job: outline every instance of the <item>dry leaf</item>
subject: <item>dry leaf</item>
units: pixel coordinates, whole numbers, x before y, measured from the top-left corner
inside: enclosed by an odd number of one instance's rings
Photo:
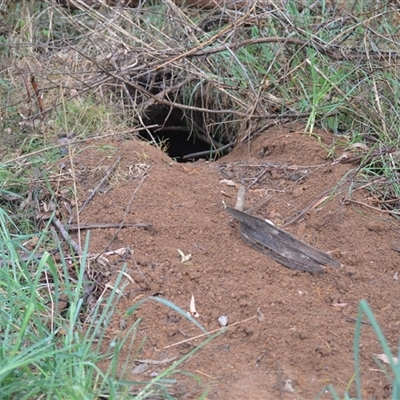
[[[295,392],[292,385],[292,381],[291,379],[287,379],[285,380],[284,381],[285,385],[284,386],[283,391],[290,393],[294,393]]]
[[[39,237],[37,236],[33,236],[31,239],[24,243],[23,242],[24,247],[25,247],[29,250],[31,250],[37,245],[39,241]]]
[[[190,302],[190,311],[192,315],[196,318],[200,317],[199,316],[199,315],[196,309],[195,304],[195,299],[193,294],[192,294]]]
[[[181,262],[183,263],[189,260],[190,260],[191,256],[191,254],[186,255],[181,251],[183,250],[177,249],[178,252],[181,257]]]
[[[262,313],[260,308],[258,308],[257,311],[257,318],[259,322],[261,322],[265,320],[265,317],[263,313]]]
[[[366,144],[358,142],[356,143],[354,143],[347,147],[346,150],[350,150],[359,149],[367,151],[369,150],[369,148]]]
[[[387,364],[391,364],[390,363],[388,356],[386,354],[382,353],[383,354],[374,354],[378,359]],[[393,360],[396,365],[397,365],[398,361],[398,359],[397,357],[393,357]]]
[[[149,369],[149,365],[147,363],[143,363],[138,365],[132,370],[132,374],[141,374],[145,372]]]
[[[345,307],[349,304],[347,303],[332,303],[331,305],[334,307]]]
[[[129,248],[121,248],[116,250],[115,250],[105,253],[105,255],[111,255],[115,254],[120,256],[122,257],[130,253],[131,252]]]
[[[238,185],[233,181],[231,180],[224,179],[220,181],[220,183],[224,183],[228,186],[234,187]]]

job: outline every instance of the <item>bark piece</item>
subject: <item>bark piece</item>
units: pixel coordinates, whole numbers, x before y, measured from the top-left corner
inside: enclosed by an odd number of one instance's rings
[[[283,265],[292,269],[314,273],[319,273],[323,272],[323,266],[329,266],[337,268],[342,265],[332,258],[326,253],[320,251],[296,238],[288,233],[268,223],[261,219],[235,209],[227,207],[227,212],[240,222],[240,233],[245,243],[260,252],[267,255]]]

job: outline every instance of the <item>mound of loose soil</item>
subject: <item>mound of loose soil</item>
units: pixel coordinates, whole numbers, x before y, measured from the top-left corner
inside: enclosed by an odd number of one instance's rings
[[[223,202],[234,207],[239,184],[252,185],[247,193],[246,208],[254,208],[252,214],[271,220],[279,226],[297,216],[304,208],[336,185],[356,165],[335,163],[327,158],[327,150],[334,140],[332,136],[320,133],[320,141],[295,131],[277,129],[238,147],[228,156],[214,163],[177,164],[153,147],[138,141],[115,142],[105,146],[93,146],[82,149],[74,161],[79,180],[80,197],[83,201],[118,157],[122,159],[105,193],[98,193],[81,214],[81,223],[150,223],[151,229],[128,227],[120,230],[115,238],[116,229],[93,229],[90,235],[90,252],[102,252],[108,245],[110,250],[128,246],[134,253],[124,261],[134,283],[124,278],[125,294],[116,306],[117,312],[110,326],[112,332],[127,330],[140,316],[139,338],[147,337],[137,359],[163,359],[184,355],[201,341],[195,340],[173,346],[202,332],[175,312],[157,302],[147,302],[121,326],[122,315],[139,299],[149,295],[160,296],[187,310],[193,293],[200,316],[197,320],[209,331],[219,329],[218,316],[225,315],[229,320],[228,329],[187,361],[182,368],[200,377],[202,384],[183,379],[181,384],[172,389],[178,398],[197,398],[207,386],[209,399],[311,399],[316,397],[326,385],[332,384],[342,395],[354,375],[353,342],[359,299],[367,299],[393,351],[397,347],[400,318],[398,270],[400,254],[392,249],[399,247],[400,230],[388,215],[343,202],[344,192],[301,214],[298,220],[284,228],[297,237],[323,251],[330,252],[343,266],[339,269],[328,269],[320,275],[299,272],[286,268],[244,244],[239,236],[237,224],[224,210]],[[384,375],[373,359],[373,355],[382,351],[370,325],[363,324],[361,355],[364,397],[382,399],[388,396],[389,385]],[[131,379],[148,378],[165,366],[153,365],[140,377],[132,375]],[[121,263],[112,265],[112,278],[121,270]],[[182,263],[178,248],[186,255],[191,254],[190,260]],[[139,184],[147,167],[147,177]],[[327,399],[332,397],[324,394],[320,398]],[[132,371],[136,364],[132,359]]]

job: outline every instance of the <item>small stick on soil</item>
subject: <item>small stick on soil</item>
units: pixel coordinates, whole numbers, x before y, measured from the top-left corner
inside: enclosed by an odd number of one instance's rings
[[[357,323],[357,319],[347,316],[346,315],[346,320],[349,322]],[[371,323],[370,323],[366,321],[361,321],[361,324],[363,324],[371,326]]]
[[[304,216],[309,211],[317,207],[323,202],[331,196],[334,192],[342,187],[345,183],[346,182],[344,182],[333,188],[329,189],[321,194],[320,196],[315,199],[302,210],[300,211],[298,215],[289,221],[284,224],[281,228],[284,228],[296,222]]]
[[[122,223],[124,224],[116,223],[95,223],[91,224],[75,224],[67,225],[64,227],[68,230],[73,230],[71,231],[80,230],[98,229],[117,228],[121,228],[136,227],[141,228],[148,229],[152,227],[152,225],[148,223]]]
[[[82,251],[80,247],[70,236],[66,230],[61,222],[54,216],[52,220],[52,223],[60,232],[65,241],[70,245],[78,256],[82,256]],[[90,295],[96,288],[96,285],[90,283],[86,270],[83,274],[84,299],[87,299]]]
[[[263,133],[272,126],[283,125],[287,123],[292,121],[292,118],[285,118],[287,119],[276,120],[253,131],[247,134],[239,141],[242,143],[247,140],[250,140]]]
[[[130,199],[125,209],[125,210],[122,221],[119,225],[117,230],[107,246],[106,247],[99,255],[99,256],[104,253],[108,251],[114,241],[123,227],[125,223],[126,216],[129,214],[132,203],[135,196],[141,187],[147,176],[145,172],[138,185],[132,194]]]
[[[199,370],[196,370],[194,371],[205,376],[213,380],[216,380],[216,378],[203,372]]]
[[[266,172],[270,171],[270,168],[267,167],[251,182],[247,188],[248,189],[249,189],[254,185],[260,181],[262,177],[266,174]],[[239,210],[242,211],[244,210]]]
[[[61,234],[64,239],[73,249],[78,256],[82,256],[82,251],[79,246],[70,236],[64,227],[62,223],[58,219],[58,218],[54,216],[52,220],[53,225],[59,230]]]
[[[100,182],[88,197],[85,201],[81,208],[79,209],[78,214],[79,216],[83,210],[87,205],[94,197],[103,185],[109,178],[112,173],[113,173],[120,162],[122,158],[123,157],[118,157],[118,158],[114,164],[108,171],[104,177],[102,178]]]
[[[234,145],[235,143],[236,142],[231,142],[218,148],[194,153],[187,154],[182,157],[183,160],[193,158],[199,158],[203,156],[211,156],[218,153],[228,149]]]
[[[135,359],[132,361],[139,363],[144,363],[152,365],[160,365],[168,363],[170,363],[176,359],[177,357],[178,356],[173,356],[173,357],[162,360],[144,359]]]
[[[400,215],[400,213],[392,210],[387,210],[372,206],[365,203],[350,199],[349,200],[348,198],[343,201],[344,204],[348,203],[352,203],[357,204],[382,213],[387,213],[395,215]]]
[[[257,316],[253,316],[244,320],[231,324],[227,326],[216,329],[203,334],[198,335],[193,337],[164,347],[164,349],[170,348],[202,337],[224,330],[239,324],[258,318]]]
[[[251,214],[253,214],[257,212],[271,201],[272,196],[268,196],[267,198],[257,205],[254,206],[246,210],[246,213]]]

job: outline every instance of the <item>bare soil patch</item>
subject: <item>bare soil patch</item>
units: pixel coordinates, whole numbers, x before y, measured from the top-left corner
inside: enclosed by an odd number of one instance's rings
[[[200,377],[201,383],[184,379],[174,390],[178,398],[196,398],[208,387],[208,399],[314,399],[327,384],[332,384],[341,395],[351,382],[354,373],[353,340],[359,300],[367,299],[392,349],[397,348],[400,317],[397,273],[400,254],[392,249],[398,247],[400,232],[393,218],[358,206],[344,203],[345,191],[305,213],[300,219],[284,229],[321,250],[329,252],[343,265],[340,269],[328,269],[319,276],[288,269],[245,245],[239,235],[236,222],[225,212],[223,203],[234,207],[239,184],[258,180],[248,191],[246,209],[265,204],[253,213],[281,226],[329,189],[334,188],[355,165],[336,163],[326,157],[335,137],[319,132],[320,141],[294,130],[276,129],[236,148],[231,154],[214,163],[177,164],[155,148],[136,140],[114,142],[104,146],[94,144],[80,150],[74,160],[78,178],[80,199],[85,199],[118,157],[122,159],[105,193],[97,194],[81,214],[81,223],[150,223],[151,229],[128,227],[120,230],[115,238],[116,228],[93,229],[90,234],[90,252],[129,247],[133,255],[112,265],[111,278],[115,277],[124,261],[134,283],[126,281],[125,295],[116,306],[117,312],[110,326],[112,332],[122,332],[141,317],[137,343],[146,338],[136,358],[161,359],[184,355],[201,341],[195,340],[167,348],[202,332],[171,310],[155,302],[147,302],[121,327],[120,320],[137,299],[150,295],[160,295],[188,311],[191,294],[195,297],[200,323],[210,331],[219,328],[218,317],[225,314],[229,319],[228,329],[185,363],[183,369]],[[362,357],[364,399],[382,399],[388,397],[388,381],[373,359],[373,354],[382,352],[371,327],[363,324]],[[150,378],[152,373],[160,371],[164,366],[154,365],[139,378]],[[178,250],[192,255],[189,261],[182,263]],[[147,165],[147,175],[139,189],[140,174]],[[366,193],[360,191],[357,195],[362,198]],[[320,398],[332,398],[324,393]]]

